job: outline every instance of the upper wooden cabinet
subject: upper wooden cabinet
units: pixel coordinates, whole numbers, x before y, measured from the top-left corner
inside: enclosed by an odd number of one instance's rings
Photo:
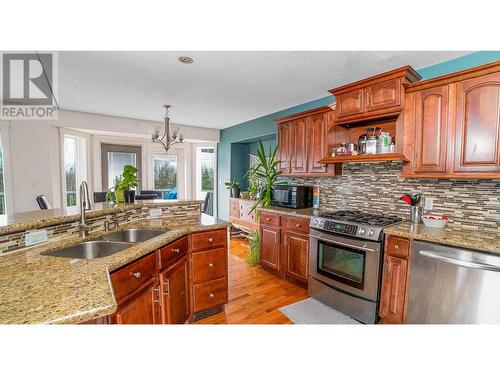
[[[411,162],[404,166],[402,177],[467,178],[500,178],[500,61],[434,79],[411,84],[406,87],[404,125],[404,141],[403,152]]]
[[[455,153],[454,172],[500,172],[500,73],[497,73],[457,83],[457,91],[455,134]]]
[[[281,170],[283,174],[288,175],[312,176],[319,175],[329,175],[331,176],[335,174],[334,166],[328,166],[318,161],[328,156],[333,146],[334,141],[333,132],[334,119],[332,107],[322,107],[317,109],[296,114],[287,117],[274,120],[278,125],[278,157],[281,162]]]
[[[421,78],[410,66],[406,66],[359,81],[330,90],[329,92],[336,96],[337,105],[336,114],[336,124],[347,124],[356,123],[398,116],[402,109],[404,98],[404,89],[403,85],[409,83],[417,81]]]

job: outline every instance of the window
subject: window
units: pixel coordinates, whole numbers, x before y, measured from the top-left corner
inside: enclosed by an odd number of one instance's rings
[[[197,147],[196,154],[196,198],[202,200],[206,198],[207,194],[209,194],[208,206],[206,212],[208,214],[213,214],[214,175],[215,171],[215,152],[214,147]]]
[[[5,193],[4,174],[4,170],[3,153],[3,149],[0,143],[0,214],[5,214],[6,212],[6,200]]]
[[[86,140],[87,139],[71,135],[64,135],[64,152],[63,156],[64,160],[64,206],[69,207],[76,206],[78,201],[79,187],[82,181],[87,180],[87,165],[86,144]]]
[[[153,160],[154,190],[161,191],[164,198],[169,199],[177,199],[178,194],[177,189],[177,170],[178,166],[177,159],[177,155],[157,154],[153,154]]]
[[[141,165],[142,151],[140,146],[119,145],[109,144],[102,144],[101,147],[102,187],[104,191],[114,186],[114,180],[116,176],[122,175],[124,165],[132,165],[138,169],[137,177],[140,185],[141,177]]]

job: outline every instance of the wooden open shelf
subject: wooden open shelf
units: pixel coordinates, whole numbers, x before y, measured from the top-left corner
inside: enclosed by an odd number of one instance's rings
[[[403,154],[397,153],[384,153],[382,154],[364,154],[360,155],[346,156],[328,157],[320,160],[321,163],[330,164],[343,163],[352,162],[356,162],[360,163],[363,162],[367,163],[372,162],[393,161],[397,161],[410,162]]]

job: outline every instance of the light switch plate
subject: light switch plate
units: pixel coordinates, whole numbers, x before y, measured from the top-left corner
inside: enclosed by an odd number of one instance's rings
[[[150,208],[149,211],[149,216],[152,217],[157,217],[162,215],[162,209],[160,208]]]
[[[434,199],[432,198],[425,198],[424,203],[424,210],[432,210],[433,208],[433,203]]]
[[[48,240],[48,234],[47,230],[40,230],[38,231],[30,232],[26,234],[25,238],[25,242],[26,246],[30,246],[47,242]]]

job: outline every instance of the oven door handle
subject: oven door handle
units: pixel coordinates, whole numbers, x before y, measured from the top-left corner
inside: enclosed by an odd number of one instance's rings
[[[371,248],[367,247],[352,245],[353,244],[348,244],[330,239],[320,235],[314,235],[310,234],[309,236],[319,240],[325,241],[325,242],[338,245],[341,246],[355,249],[364,251],[377,252],[378,252],[378,249]]]

